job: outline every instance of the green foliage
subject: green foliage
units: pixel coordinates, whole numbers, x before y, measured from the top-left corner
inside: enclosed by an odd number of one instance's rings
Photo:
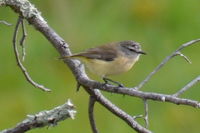
[[[199,0],[128,0],[124,1],[120,0],[111,0],[107,1],[101,0],[70,0],[48,1],[36,0],[32,1],[41,12],[46,20],[69,44],[73,52],[78,52],[82,50],[109,42],[123,40],[134,40],[140,42],[144,50],[149,54],[141,57],[139,61],[130,72],[119,76],[113,76],[112,78],[130,87],[136,85],[164,59],[168,55],[177,48],[180,44],[200,37],[200,15]],[[88,95],[81,88],[80,92],[76,93],[75,88],[76,84],[73,76],[69,69],[60,61],[56,58],[60,56],[43,36],[31,26],[27,25],[28,35],[26,42],[26,51],[27,55],[24,63],[34,80],[52,89],[52,93],[45,93],[31,86],[26,80],[16,64],[11,42],[15,24],[18,16],[10,9],[5,7],[0,7],[0,19],[6,20],[14,25],[10,27],[0,24],[0,103],[1,109],[0,118],[0,130],[11,127],[25,118],[26,114],[34,114],[41,110],[50,109],[65,102],[70,97],[78,109],[78,113],[75,120],[69,120],[62,122],[58,126],[48,129],[44,128],[31,131],[29,133],[56,133],[71,132],[76,133],[83,132],[87,133],[91,132],[87,113]],[[195,77],[200,74],[200,65],[199,56],[200,46],[197,44],[184,50],[183,53],[189,57],[194,62],[190,65],[180,57],[176,57],[169,62],[161,71],[157,73],[143,89],[143,90],[170,94],[175,92]],[[179,106],[165,103],[151,102],[149,111],[150,129],[155,132],[170,133],[168,132],[183,133],[198,133],[200,129],[198,124],[200,120],[200,110],[189,107]],[[97,126],[102,133],[130,133],[134,132],[128,125],[97,104],[95,110],[95,114],[97,122]],[[131,97],[105,93],[108,98],[128,112],[133,115],[137,115],[143,113],[143,104],[139,99]],[[183,95],[185,97],[200,100],[198,89],[200,85],[196,85]],[[93,78],[102,81],[97,77],[92,75]]]

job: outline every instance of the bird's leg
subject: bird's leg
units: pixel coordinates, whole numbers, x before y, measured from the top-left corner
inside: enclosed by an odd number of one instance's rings
[[[77,81],[76,91],[78,92],[81,86],[82,85],[78,82]]]
[[[116,81],[114,81],[108,78],[104,77],[103,78],[103,79],[105,83],[105,84],[109,84],[109,82],[113,83],[119,86],[120,87],[124,87],[124,85]]]

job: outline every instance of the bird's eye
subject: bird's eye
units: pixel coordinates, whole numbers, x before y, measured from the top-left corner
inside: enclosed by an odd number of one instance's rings
[[[132,45],[133,48],[137,49],[139,47],[136,45]]]

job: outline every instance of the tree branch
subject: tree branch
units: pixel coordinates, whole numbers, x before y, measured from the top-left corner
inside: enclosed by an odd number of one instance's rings
[[[143,127],[137,122],[135,121],[134,117],[131,116],[115,105],[102,95],[100,91],[96,89],[85,88],[85,89],[90,95],[94,96],[96,100],[111,112],[126,122],[129,126],[135,130],[140,133],[151,133],[151,131]]]
[[[144,119],[145,123],[145,128],[148,128],[149,124],[148,111],[148,104],[146,99],[143,99],[144,105],[144,115],[137,115],[132,118],[136,119],[140,118]]]
[[[185,59],[190,63],[192,62],[184,55],[180,52],[181,50],[200,41],[200,39],[195,39],[197,40],[193,40],[183,44],[176,50],[171,54],[164,59],[149,75],[136,87],[134,88],[137,90],[138,90],[144,86],[144,84],[146,84],[154,74],[160,70],[169,60],[178,55],[179,55]]]
[[[94,113],[94,105],[96,101],[94,97],[92,96],[90,96],[89,101],[88,111],[90,123],[93,133],[98,133],[98,130],[95,123],[94,115],[93,111]]]
[[[149,121],[148,108],[148,103],[146,99],[144,99],[144,112],[145,110],[144,117],[145,122],[145,126],[147,129],[149,125]]]
[[[13,40],[13,46],[16,59],[17,63],[17,64],[20,68],[26,78],[29,83],[38,88],[39,88],[44,91],[49,91],[51,90],[47,88],[42,85],[39,84],[32,80],[32,79],[26,69],[23,65],[20,60],[19,55],[18,49],[16,43],[17,37],[19,26],[22,20],[22,19],[19,15],[19,18],[18,18],[16,26],[14,31]]]
[[[54,108],[54,109],[46,111],[42,111],[34,115],[27,115],[27,119],[26,119],[19,123],[13,128],[0,131],[0,133],[23,133],[30,130],[35,128],[39,128],[47,126],[54,126],[59,122],[64,120],[68,118],[70,118],[74,119],[76,112],[74,106],[69,99],[65,104],[59,106]]]
[[[126,95],[137,97],[142,99],[153,100],[163,102],[167,102],[171,103],[191,106],[196,108],[200,108],[200,103],[197,101],[188,99],[180,98],[170,95],[163,94],[150,92],[145,92],[137,90],[133,89],[135,88],[119,87],[111,85],[105,85],[104,83],[100,83],[89,79],[85,79],[85,78],[81,76],[78,80],[82,86],[86,87],[90,87],[92,89],[99,88],[97,89],[102,90],[108,92],[116,93]]]
[[[22,34],[23,32],[22,37],[20,41],[20,45],[22,48],[22,61],[26,60],[25,59],[25,55],[26,55],[24,43],[27,36],[26,28],[25,27],[23,18],[21,18],[21,22],[22,32]]]
[[[180,90],[179,90],[177,93],[173,94],[173,96],[178,97],[179,96],[187,90],[197,83],[200,82],[200,76],[199,76],[190,82]]]
[[[12,26],[13,25],[4,20],[0,20],[0,23],[4,24],[8,26]]]

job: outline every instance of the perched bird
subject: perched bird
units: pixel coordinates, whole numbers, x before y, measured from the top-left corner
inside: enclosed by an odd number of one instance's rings
[[[107,76],[123,73],[131,69],[134,64],[139,60],[139,56],[142,54],[147,54],[141,50],[141,48],[140,44],[134,41],[129,40],[127,41],[115,42],[107,44],[93,48],[91,48],[83,52],[78,53],[70,56],[61,57],[61,59],[71,58],[80,60],[89,70],[91,72],[97,75],[101,76],[105,83],[108,83],[108,81],[118,84],[120,86],[124,86],[118,82],[112,80],[107,78]]]

